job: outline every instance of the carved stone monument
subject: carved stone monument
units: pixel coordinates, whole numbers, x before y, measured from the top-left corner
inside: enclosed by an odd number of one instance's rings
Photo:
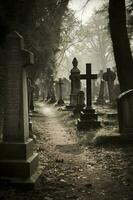
[[[83,109],[85,106],[85,95],[83,91],[80,91],[77,95],[77,105],[73,110],[74,115],[80,114],[81,110],[83,110]]]
[[[100,86],[99,95],[97,99],[96,104],[100,104],[101,105],[105,104],[104,91],[105,85],[105,81],[103,80],[101,80]]]
[[[97,75],[95,74],[91,74],[91,64],[86,64],[86,74],[81,74],[80,77],[81,80],[84,79],[86,80],[86,99],[87,103],[86,108],[81,111],[80,120],[78,120],[77,127],[80,130],[86,130],[94,128],[96,128],[100,127],[100,123],[97,119],[97,114],[96,114],[94,109],[92,107],[92,100],[91,85],[91,81],[92,79],[96,79],[97,77]]]
[[[73,64],[73,68],[72,68],[70,77],[71,83],[71,88],[70,101],[70,105],[66,107],[69,108],[73,108],[77,106],[77,96],[80,91],[80,86],[81,88],[80,81],[80,71],[77,66],[78,66],[78,62],[76,58],[74,58],[72,64]]]
[[[27,81],[27,77],[25,68],[30,65],[34,63],[34,58],[32,53],[24,49],[24,42],[22,37],[18,33],[14,32],[7,37],[6,50],[6,57],[5,62],[6,74],[5,97],[5,114],[4,121],[3,140],[0,144],[0,179],[5,179],[11,183],[26,183],[32,184],[36,181],[37,177],[38,155],[39,154],[33,153],[33,140],[29,138],[28,108]]]
[[[107,73],[106,71],[103,75],[103,80],[107,81],[108,85],[109,98],[110,102],[111,103],[115,103],[113,102],[117,99],[115,99],[114,86],[114,80],[116,79],[116,75],[114,71],[113,73],[112,69],[111,71],[110,68],[107,68]]]

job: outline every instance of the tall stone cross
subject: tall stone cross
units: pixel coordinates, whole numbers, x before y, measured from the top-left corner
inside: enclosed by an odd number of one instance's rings
[[[92,99],[91,84],[91,80],[93,79],[97,79],[97,75],[95,74],[91,74],[91,65],[92,64],[88,63],[86,65],[86,74],[81,74],[80,77],[81,80],[86,80],[86,97],[87,105],[87,109],[90,109],[92,106]]]
[[[26,67],[30,65],[34,64],[34,57],[32,53],[24,49],[24,41],[23,37],[16,32],[12,32],[12,33],[8,35],[7,40],[5,46],[5,63],[6,75],[5,92],[5,96],[4,109],[5,107],[4,118],[3,139],[0,143],[0,180],[3,177],[10,182],[16,182],[21,184],[21,182],[30,184],[35,181],[37,177],[33,180],[31,176],[36,174],[38,163],[38,155],[33,152],[33,143],[34,145],[33,139],[29,139],[29,125],[28,106],[27,83],[27,78]]]

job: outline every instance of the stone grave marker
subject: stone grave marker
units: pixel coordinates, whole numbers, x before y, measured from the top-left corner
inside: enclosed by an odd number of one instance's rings
[[[63,100],[62,93],[62,87],[64,83],[63,83],[61,78],[60,77],[58,82],[55,82],[58,84],[59,90],[59,99],[57,103],[58,106],[61,106],[65,104]]]
[[[92,79],[92,101],[96,102],[94,101],[96,101],[96,97],[98,96],[97,92],[98,93],[97,89],[98,87],[98,83],[97,85],[96,79]]]
[[[80,114],[81,110],[83,110],[83,109],[85,106],[85,95],[83,91],[79,91],[77,95],[77,105],[73,110],[74,115]]]
[[[81,111],[80,120],[78,120],[77,127],[80,130],[84,130],[93,128],[97,128],[100,127],[100,123],[101,122],[97,121],[97,114],[96,114],[94,109],[92,107],[92,96],[91,85],[91,81],[92,79],[96,79],[97,77],[97,75],[96,74],[92,74],[91,71],[91,64],[86,64],[86,74],[81,74],[80,77],[81,80],[86,80],[86,99],[87,103],[86,104],[86,108]]]
[[[121,95],[120,94],[117,101],[118,109],[118,114],[119,126],[119,130],[121,134],[121,135],[126,137],[131,136],[133,137],[133,89],[123,92]]]
[[[100,86],[99,95],[97,99],[96,104],[100,104],[101,105],[105,104],[104,91],[105,85],[105,81],[103,80],[101,80]]]
[[[27,87],[27,81],[26,66],[33,64],[34,58],[32,53],[24,49],[24,40],[17,32],[13,32],[7,37],[6,48],[6,55],[5,63],[6,73],[5,96],[5,110],[3,134],[3,139],[0,145],[0,179],[5,179],[11,183],[15,183],[19,184],[20,183],[29,184],[33,185],[37,178],[38,154],[33,153],[33,140],[29,138],[28,102]]]
[[[71,85],[70,80],[69,80],[65,78],[62,79],[62,80],[64,84],[63,83],[62,89],[63,87],[63,100],[64,98],[67,102],[70,98]]]
[[[114,103],[115,99],[114,88],[114,80],[116,79],[116,75],[114,71],[113,73],[112,69],[111,71],[110,68],[107,68],[107,73],[106,71],[103,75],[103,80],[107,81],[108,85],[109,98],[110,102],[110,103]]]
[[[80,86],[81,88],[80,81],[80,71],[77,66],[78,66],[78,62],[76,58],[74,58],[72,62],[73,66],[72,70],[71,71],[70,79],[71,81],[71,88],[70,101],[70,105],[66,107],[68,108],[66,109],[71,109],[72,107],[72,109],[77,106],[77,96],[80,91]]]

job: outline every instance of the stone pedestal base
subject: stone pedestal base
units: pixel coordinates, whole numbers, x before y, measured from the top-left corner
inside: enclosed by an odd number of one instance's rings
[[[32,184],[36,181],[37,177],[35,174],[37,170],[38,164],[38,154],[34,153],[33,152],[33,141],[34,140],[30,139],[25,143],[8,143],[6,142],[0,143],[0,180],[5,180],[10,183],[27,183]]]
[[[95,129],[101,127],[101,123],[96,119],[98,118],[97,114],[96,114],[94,109],[85,109],[81,112],[80,116],[80,120],[78,120],[77,125],[78,130],[84,130]]]

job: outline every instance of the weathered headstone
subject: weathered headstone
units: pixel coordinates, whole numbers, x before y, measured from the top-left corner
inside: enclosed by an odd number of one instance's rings
[[[80,114],[81,110],[83,110],[83,109],[85,106],[85,95],[83,91],[79,91],[77,95],[77,105],[73,110],[74,115]]]
[[[60,77],[58,82],[55,82],[58,84],[59,90],[59,99],[57,103],[58,106],[61,106],[65,104],[63,100],[62,93],[62,87],[64,83],[63,83],[61,78]]]
[[[91,64],[86,64],[86,74],[82,74],[80,75],[80,79],[86,80],[86,99],[87,103],[86,107],[82,112],[81,110],[80,120],[78,120],[77,127],[80,130],[84,130],[93,128],[97,128],[100,127],[100,123],[101,122],[97,121],[97,114],[96,114],[94,109],[92,107],[92,100],[91,85],[91,81],[92,79],[96,79],[97,77],[97,75],[95,74],[91,74]]]
[[[118,112],[119,126],[119,130],[121,134],[121,135],[126,136],[132,136],[133,138],[133,89],[131,90],[126,91],[119,96],[118,99],[117,104],[118,102]]]
[[[99,95],[97,99],[96,104],[100,104],[101,105],[105,104],[104,91],[105,85],[105,81],[101,80],[100,87]]]
[[[74,58],[72,64],[73,64],[73,68],[72,68],[70,77],[71,83],[71,88],[70,101],[70,105],[66,107],[68,108],[71,107],[69,108],[73,108],[77,106],[77,96],[80,90],[81,85],[80,84],[80,71],[77,66],[78,66],[78,62],[76,58]]]
[[[77,107],[82,108],[85,106],[85,96],[83,91],[80,91],[77,96]]]
[[[103,80],[107,81],[108,85],[109,97],[110,103],[114,103],[115,99],[114,90],[114,80],[116,79],[116,75],[114,71],[113,73],[112,69],[111,71],[110,68],[107,68],[107,73],[106,71],[103,75]]]
[[[62,80],[64,84],[63,83],[62,89],[63,87],[63,98],[68,101],[70,97],[71,85],[70,80],[69,80],[65,78],[62,79]]]
[[[10,183],[27,183],[33,184],[37,177],[36,172],[38,164],[38,155],[35,153],[33,153],[33,140],[29,138],[29,133],[28,112],[27,77],[25,67],[33,63],[33,55],[31,52],[24,50],[24,42],[22,37],[18,33],[14,32],[7,37],[6,50],[6,57],[5,61],[6,73],[5,98],[5,114],[4,121],[3,140],[0,144],[0,179],[5,178],[10,181]]]
[[[97,84],[96,79],[92,79],[92,101],[96,102],[94,101],[96,101],[96,97],[98,96],[98,90],[97,92],[98,87],[97,89]]]

